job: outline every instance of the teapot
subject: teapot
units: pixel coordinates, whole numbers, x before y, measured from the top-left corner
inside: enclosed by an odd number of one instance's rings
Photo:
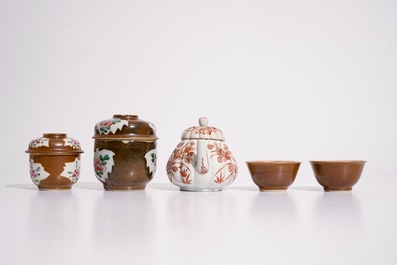
[[[235,179],[237,175],[238,169],[236,161],[225,142],[224,133],[219,129],[214,127],[208,126],[208,119],[202,116],[199,120],[199,126],[194,126],[187,129],[182,133],[181,141],[177,146],[171,155],[167,163],[166,169],[169,180],[174,184],[179,187],[181,191],[220,191],[226,186],[230,185]]]

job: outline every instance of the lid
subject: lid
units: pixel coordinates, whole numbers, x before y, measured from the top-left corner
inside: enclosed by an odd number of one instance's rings
[[[206,117],[202,117],[200,118],[199,119],[199,125],[201,126],[194,126],[189,128],[184,131],[181,138],[184,140],[187,139],[200,139],[215,140],[219,140],[223,141],[225,140],[223,132],[219,129],[214,127],[208,126],[208,120]]]
[[[95,127],[95,133],[92,139],[113,140],[121,140],[150,141],[155,141],[158,139],[156,135],[156,130],[155,126],[151,123],[146,121],[140,120],[137,115],[125,115],[115,114],[113,118],[98,122]]]
[[[30,142],[29,147],[26,153],[38,155],[42,154],[43,155],[74,155],[79,154],[84,152],[81,149],[80,143],[76,140],[72,138],[68,137],[66,133],[44,133],[42,137],[35,139]]]

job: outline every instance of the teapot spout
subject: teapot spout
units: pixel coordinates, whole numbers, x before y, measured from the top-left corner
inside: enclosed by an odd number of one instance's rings
[[[202,174],[207,174],[209,171],[209,160],[207,152],[207,145],[205,140],[198,140],[197,143],[197,161],[195,166],[197,171]]]

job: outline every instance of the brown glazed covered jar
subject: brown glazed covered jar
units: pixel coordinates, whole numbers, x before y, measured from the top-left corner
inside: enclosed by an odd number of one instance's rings
[[[99,122],[95,125],[95,134],[92,139],[95,139],[94,154],[94,168],[97,179],[104,184],[104,190],[130,190],[145,189],[146,185],[154,176],[156,169],[157,152],[156,147],[156,143],[157,137],[155,128],[153,124],[139,119],[137,115],[114,115],[113,118]]]
[[[78,141],[69,137],[64,133],[44,133],[43,137],[32,140],[26,153],[30,155],[29,159],[30,165],[30,175],[33,183],[37,185],[40,190],[69,190],[78,179],[80,175],[80,154],[83,152]]]

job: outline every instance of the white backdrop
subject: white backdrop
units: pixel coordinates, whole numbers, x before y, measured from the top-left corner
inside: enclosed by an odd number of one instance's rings
[[[383,178],[396,176],[397,172],[397,20],[397,1],[318,1],[312,0],[290,1],[213,0],[209,1],[141,1],[124,0],[108,1],[41,1],[0,0],[0,102],[2,126],[1,135],[3,141],[0,154],[1,182],[5,184],[30,183],[27,149],[29,141],[47,132],[64,132],[80,141],[83,149],[81,182],[96,182],[92,166],[94,124],[115,114],[137,114],[143,119],[154,123],[158,130],[158,170],[153,182],[167,182],[165,164],[185,128],[196,124],[199,116],[208,116],[210,124],[223,130],[227,141],[239,164],[240,171],[234,185],[253,185],[245,164],[246,160],[269,159],[299,160],[303,162],[294,185],[309,186],[316,184],[308,162],[312,159],[363,159],[368,161],[360,185],[373,185]]]

